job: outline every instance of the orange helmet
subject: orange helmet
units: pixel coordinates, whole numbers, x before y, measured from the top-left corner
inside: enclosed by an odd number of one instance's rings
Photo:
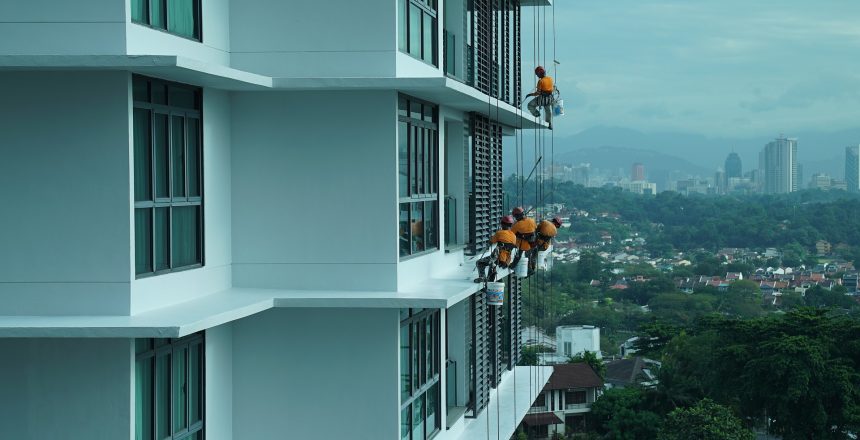
[[[503,225],[513,225],[514,223],[514,219],[511,215],[507,215],[502,217],[500,223]]]
[[[546,72],[545,73],[545,69],[541,66],[537,66],[535,69],[535,75],[539,76],[544,76]]]

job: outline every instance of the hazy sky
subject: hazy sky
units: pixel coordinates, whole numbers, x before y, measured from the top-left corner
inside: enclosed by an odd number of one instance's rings
[[[558,69],[556,82],[565,99],[566,117],[555,120],[558,128],[571,134],[596,125],[622,126],[648,132],[679,131],[716,136],[771,136],[803,130],[836,130],[860,126],[860,0],[555,0]],[[524,67],[532,65],[534,8],[524,8]],[[545,8],[546,34],[546,58],[539,56],[538,63],[552,65],[551,8]]]

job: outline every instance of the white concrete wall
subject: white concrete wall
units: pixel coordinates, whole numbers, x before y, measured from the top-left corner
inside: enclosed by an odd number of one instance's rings
[[[192,40],[131,22],[130,12],[126,12],[125,19],[126,24],[125,28],[127,44],[125,49],[129,55],[173,55],[182,56],[202,61],[230,65],[230,0],[203,0],[201,9],[202,19],[201,28],[202,42]],[[131,0],[125,0],[126,4]]]
[[[596,327],[590,327],[561,326],[556,328],[557,346],[557,355],[565,357],[580,354],[587,350],[596,353],[598,358],[602,357],[600,349],[600,329]],[[565,343],[571,343],[571,353],[568,355],[565,351]]]
[[[206,436],[207,440],[233,440],[233,335],[232,324],[226,324],[206,330],[205,339],[205,425]],[[236,436],[237,440],[244,437]]]
[[[466,314],[469,309],[469,300],[466,299],[449,308],[446,312],[447,327],[446,338],[448,358],[456,362],[457,399],[456,400],[457,406],[465,406],[468,401],[468,379],[469,375],[468,368],[468,348],[466,345],[466,332],[472,330],[466,328]],[[446,376],[446,382],[454,379]]]
[[[233,437],[237,439],[259,439],[282,438],[308,439],[319,438],[342,439],[361,438],[387,440],[399,439],[399,396],[398,353],[399,309],[273,309],[233,323]]]
[[[0,193],[4,206],[0,221],[0,315],[125,314],[129,313],[129,285],[133,270],[130,245],[132,238],[130,151],[129,74],[122,72],[1,72],[0,78]]]
[[[200,296],[217,292],[231,287],[232,238],[231,137],[231,122],[230,95],[226,92],[208,88],[203,91],[203,163],[204,257],[204,267],[134,280],[132,284],[131,310],[135,313],[179,303]]]
[[[394,55],[397,51],[396,16],[396,0],[380,1],[331,0],[324,2],[287,2],[280,0],[244,0],[232,2],[230,11],[231,23],[230,39],[233,67],[276,77],[392,77],[395,71]]]
[[[395,91],[367,91],[361,92],[235,93],[232,100],[233,264],[233,285],[246,287],[367,290],[392,290],[396,288],[397,240],[396,95]]]
[[[0,363],[0,439],[17,439],[114,440],[132,438],[133,423],[133,356],[132,339],[0,339],[0,350],[3,354]]]
[[[110,0],[83,0],[71,2],[64,2],[53,0],[28,0],[24,1],[2,0],[0,4],[0,55],[72,55],[119,54],[124,53],[125,45],[126,1]]]

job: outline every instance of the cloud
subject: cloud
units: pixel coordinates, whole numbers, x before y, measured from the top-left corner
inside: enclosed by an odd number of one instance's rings
[[[784,92],[775,97],[765,97],[759,88],[753,90],[754,99],[749,101],[742,101],[739,106],[754,112],[763,112],[781,109],[803,109],[811,107],[820,102],[832,101],[841,102],[860,102],[860,77],[844,75],[827,75],[821,77],[797,83]]]
[[[673,113],[669,111],[669,110],[665,103],[649,103],[637,107],[631,110],[629,113],[636,116],[647,119],[668,119],[673,117]]]

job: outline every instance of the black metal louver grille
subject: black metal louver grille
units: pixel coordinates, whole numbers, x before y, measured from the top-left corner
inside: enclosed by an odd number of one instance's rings
[[[507,279],[507,284],[506,289],[508,293],[505,304],[508,310],[509,321],[505,324],[509,326],[510,342],[510,354],[507,365],[507,369],[513,369],[521,359],[522,349],[522,280],[510,274]]]
[[[503,332],[502,325],[504,325],[503,312],[503,307],[492,306],[488,308],[490,349],[489,358],[491,386],[494,388],[498,387],[500,383],[505,361],[503,354]]]
[[[474,0],[469,4],[472,10],[471,39],[474,52],[472,56],[473,84],[479,91],[512,105],[518,105],[521,94],[520,79],[521,61],[521,13],[519,0]]]
[[[472,170],[470,218],[470,251],[474,254],[482,252],[487,248],[497,219],[501,217],[503,205],[502,144],[502,126],[486,117],[473,112],[470,116],[472,144],[471,148],[472,154],[471,168]]]
[[[474,370],[472,376],[474,382],[473,387],[475,394],[473,402],[474,408],[473,408],[475,416],[488,405],[489,400],[491,365],[490,360],[490,347],[488,308],[484,291],[480,291],[473,295],[472,307],[473,319],[473,340],[474,348],[473,353],[474,357],[472,365]]]

